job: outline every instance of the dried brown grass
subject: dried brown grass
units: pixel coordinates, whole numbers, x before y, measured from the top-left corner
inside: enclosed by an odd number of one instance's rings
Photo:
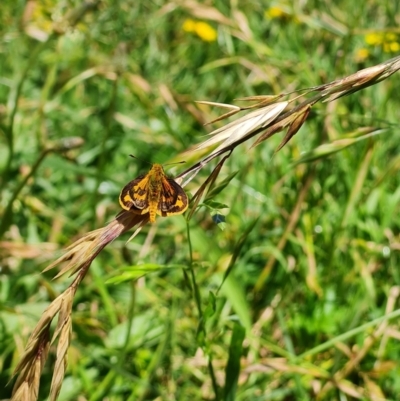
[[[54,278],[56,278],[68,272],[75,277],[69,287],[52,302],[44,312],[32,333],[26,346],[25,351],[14,371],[14,375],[19,375],[14,385],[12,400],[31,401],[37,400],[41,372],[48,355],[49,346],[57,341],[56,352],[56,358],[51,385],[50,400],[56,400],[60,391],[67,363],[67,353],[70,343],[72,328],[72,313],[73,301],[76,291],[86,274],[92,262],[102,249],[119,236],[135,226],[140,227],[148,221],[148,217],[134,214],[123,210],[113,221],[103,228],[90,232],[69,246],[64,254],[43,271],[47,271],[60,265],[65,264]],[[50,325],[58,314],[57,324],[50,342]]]

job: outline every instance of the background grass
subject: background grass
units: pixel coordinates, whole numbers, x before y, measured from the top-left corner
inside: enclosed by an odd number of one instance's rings
[[[276,155],[272,156],[281,138],[274,137],[249,152],[246,145],[237,148],[225,165],[219,179],[238,173],[214,200],[227,205],[225,230],[215,225],[209,209],[201,206],[187,228],[184,217],[159,219],[126,245],[127,235],[113,243],[97,257],[76,297],[68,371],[59,400],[182,400],[193,399],[280,400],[345,399],[397,400],[399,392],[400,331],[396,319],[380,326],[362,326],[396,309],[399,292],[399,147],[397,138],[400,101],[399,78],[396,74],[380,84],[329,104],[318,104],[297,136]],[[147,162],[168,162],[202,138],[209,128],[202,125],[219,111],[193,104],[196,99],[230,103],[237,97],[277,94],[322,84],[393,57],[400,49],[398,34],[399,5],[392,1],[371,0],[356,8],[349,1],[309,2],[292,8],[287,2],[174,2],[100,1],[71,27],[67,27],[79,13],[80,1],[6,2],[2,3],[0,17],[0,168],[2,172],[0,205],[4,230],[0,246],[0,384],[0,398],[10,398],[11,386],[5,387],[30,333],[47,304],[66,287],[66,279],[51,281],[54,272],[39,274],[60,249],[88,231],[103,225],[119,212],[118,195],[124,184],[149,168]],[[383,129],[381,134],[316,161],[295,164],[304,154],[323,144],[350,137],[359,129],[372,126]],[[140,264],[151,273],[137,280],[110,285],[105,282]],[[49,393],[53,360],[50,356],[42,377],[41,400]],[[199,314],[186,269],[193,264],[203,317]],[[185,189],[193,193],[212,169],[210,165]],[[233,254],[238,256],[221,290],[217,292]],[[84,139],[83,145],[77,142],[65,142],[70,136]],[[130,152],[142,160],[129,160]],[[182,155],[189,163],[199,160]],[[287,231],[290,220],[297,223]]]

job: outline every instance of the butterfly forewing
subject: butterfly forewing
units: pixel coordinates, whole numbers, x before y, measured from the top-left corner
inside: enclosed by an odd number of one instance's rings
[[[171,178],[164,177],[162,181],[162,189],[159,203],[158,208],[158,212],[163,216],[168,216],[172,215],[181,214],[185,212],[188,207],[188,198],[182,187],[178,184]]]
[[[133,211],[135,213],[139,214],[143,214],[147,212],[149,208],[148,197],[149,189],[149,179],[148,175],[141,175],[134,180],[130,182],[125,186],[121,192],[119,199],[121,207],[127,210]]]

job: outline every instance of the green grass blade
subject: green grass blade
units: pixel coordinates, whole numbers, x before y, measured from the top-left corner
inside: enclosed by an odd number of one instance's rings
[[[240,362],[242,354],[243,349],[242,344],[245,337],[245,328],[239,324],[235,323],[232,334],[230,346],[229,351],[229,357],[225,372],[225,383],[223,401],[234,401],[236,397],[237,385],[240,372]]]

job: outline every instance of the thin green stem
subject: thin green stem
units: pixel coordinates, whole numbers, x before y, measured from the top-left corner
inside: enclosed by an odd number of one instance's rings
[[[0,224],[0,239],[11,224],[12,220],[12,207],[14,202],[17,198],[19,194],[24,187],[27,183],[30,178],[34,175],[43,161],[47,155],[55,149],[44,149],[41,153],[29,172],[20,183],[14,191],[5,209],[4,213],[4,217]]]
[[[127,327],[125,340],[122,348],[120,354],[118,365],[121,369],[124,362],[128,347],[131,336],[131,332],[133,324],[133,320],[135,311],[136,299],[136,281],[131,279],[130,284],[130,289],[131,297],[128,309],[127,320]]]
[[[7,182],[11,167],[12,162],[14,155],[14,128],[15,118],[18,108],[19,99],[21,95],[24,83],[25,83],[28,73],[32,67],[36,59],[40,53],[51,41],[55,35],[51,34],[46,42],[39,43],[30,54],[28,61],[23,69],[16,85],[10,94],[9,102],[10,112],[8,123],[4,131],[7,140],[8,148],[8,153],[7,160],[2,176],[2,180],[3,184]]]
[[[291,338],[288,332],[286,324],[281,311],[277,308],[277,315],[280,326],[283,332],[283,336],[285,345],[288,351],[288,355],[290,362],[294,363],[296,356],[294,346]],[[303,400],[310,400],[301,382],[301,378],[298,373],[294,373],[294,378],[296,393],[296,399]]]
[[[113,385],[115,382],[115,377],[117,376],[117,372],[113,369],[108,372],[108,373],[102,381],[98,386],[96,386],[95,390],[91,395],[89,399],[89,401],[96,401],[100,399],[104,399],[104,396]]]
[[[131,298],[130,303],[128,307],[127,326],[125,338],[124,343],[119,353],[117,364],[113,365],[111,370],[97,388],[95,392],[90,397],[89,401],[96,401],[104,398],[104,396],[108,393],[110,389],[115,383],[116,377],[123,371],[123,367],[125,360],[129,343],[131,337],[130,335],[132,327],[136,301],[136,286],[135,281],[132,280],[130,284],[131,292]],[[111,320],[111,324],[115,327],[116,323]]]
[[[24,83],[25,83],[27,76],[39,54],[51,43],[53,39],[59,36],[61,32],[52,32],[48,37],[46,41],[38,43],[33,50],[29,52],[29,57],[26,64],[21,73],[17,83],[13,90],[11,91],[8,104],[10,111],[8,123],[4,130],[7,142],[9,153],[8,151],[7,160],[2,175],[2,181],[3,185],[8,181],[8,177],[10,173],[12,161],[14,156],[14,128],[15,118],[18,108],[19,99],[21,95]],[[70,26],[76,25],[84,16],[88,11],[97,7],[98,1],[88,1],[83,3],[71,12],[67,17]]]
[[[147,370],[147,376],[145,380],[144,386],[142,387],[140,395],[136,395],[135,389],[133,389],[128,401],[143,401],[148,398],[148,392],[154,385],[153,381],[156,374],[157,369],[161,366],[162,362],[167,355],[168,347],[170,345],[171,335],[176,318],[177,314],[177,309],[174,305],[171,310],[170,319],[166,325],[164,338],[160,342],[157,347],[149,364]]]
[[[336,344],[345,341],[354,336],[369,329],[386,320],[390,320],[396,318],[400,316],[400,309],[399,309],[380,317],[373,320],[338,336],[303,353],[295,357],[296,360],[303,359],[316,354],[320,353],[330,348]]]
[[[201,296],[197,285],[196,278],[193,267],[193,253],[190,232],[189,220],[186,220],[187,235],[189,250],[189,257],[190,265],[189,269],[192,282],[192,288],[199,316],[199,331],[203,332],[204,338],[205,340],[207,335],[204,322],[204,318],[201,305]],[[214,392],[215,396],[215,400],[219,400],[219,388],[216,379],[215,373],[212,362],[212,357],[211,353],[208,353],[208,368]]]
[[[208,368],[212,384],[213,389],[215,396],[215,400],[218,401],[219,399],[219,389],[215,374],[215,373],[212,362],[213,362],[212,357],[213,356],[209,355],[208,362]]]
[[[189,269],[192,282],[192,288],[195,300],[199,315],[199,318],[202,323],[203,320],[203,315],[201,305],[201,298],[199,290],[196,281],[196,279],[193,267],[193,256],[191,239],[190,234],[190,230],[189,223],[188,220],[186,226],[187,230],[187,234],[189,250],[189,257],[190,265]]]
[[[102,275],[100,266],[95,259],[92,264],[91,269],[93,280],[93,284],[95,285],[96,289],[100,296],[102,301],[104,310],[109,320],[111,326],[113,327],[117,326],[119,322],[118,320],[117,311],[115,310],[115,306],[114,301],[110,294],[106,284],[105,284],[103,275]]]
[[[98,189],[103,178],[103,173],[104,167],[109,156],[106,154],[107,150],[107,142],[112,134],[112,129],[111,127],[116,104],[118,84],[118,76],[113,82],[110,101],[104,119],[104,126],[105,130],[101,140],[100,147],[100,151],[98,165],[96,171],[97,171],[96,184],[94,191],[92,194],[92,204],[96,204],[97,200]]]

